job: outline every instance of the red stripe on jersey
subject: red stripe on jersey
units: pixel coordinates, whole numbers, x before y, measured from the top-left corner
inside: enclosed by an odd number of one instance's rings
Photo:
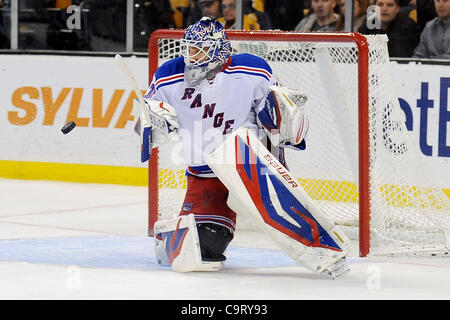
[[[155,83],[155,86],[157,86],[163,83],[168,82],[179,79],[185,76],[183,75],[185,74],[176,74],[178,75],[173,75],[171,76],[158,79]]]
[[[226,68],[231,71],[238,71],[240,70],[245,71],[249,71],[253,72],[262,73],[266,75],[266,76],[270,78],[271,76],[271,72],[270,74],[267,70],[256,68],[247,67],[239,66],[233,67],[229,66],[231,67]]]

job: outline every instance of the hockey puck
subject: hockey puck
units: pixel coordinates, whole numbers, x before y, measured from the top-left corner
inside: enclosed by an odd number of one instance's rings
[[[66,134],[68,133],[75,128],[76,125],[74,121],[70,121],[64,125],[61,130],[64,133],[62,134]]]

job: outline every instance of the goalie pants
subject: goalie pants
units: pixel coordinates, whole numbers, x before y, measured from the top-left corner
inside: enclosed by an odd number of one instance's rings
[[[184,201],[179,215],[187,215],[193,212],[197,224],[202,223],[214,223],[225,227],[229,229],[231,233],[234,233],[236,221],[236,213],[228,207],[226,202],[228,197],[228,190],[218,178],[202,178],[188,174],[187,179],[187,189]]]

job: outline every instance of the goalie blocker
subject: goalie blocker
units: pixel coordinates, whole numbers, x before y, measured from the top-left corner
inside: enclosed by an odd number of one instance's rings
[[[134,129],[136,133],[140,135],[141,153],[141,162],[146,162],[151,156],[152,149],[158,145],[163,144],[170,135],[176,132],[179,127],[176,111],[172,106],[165,102],[147,99],[143,99],[142,102],[137,99],[133,99],[133,107],[139,111],[139,117]]]
[[[332,222],[327,219],[322,211],[312,200],[300,185],[263,145],[252,131],[241,127],[233,133],[220,147],[211,154],[208,160],[208,164],[222,182],[229,190],[228,206],[238,214],[250,215],[254,220],[276,243],[285,252],[300,265],[313,272],[328,275],[334,278],[348,270],[344,260],[350,249],[350,242],[343,232]]]

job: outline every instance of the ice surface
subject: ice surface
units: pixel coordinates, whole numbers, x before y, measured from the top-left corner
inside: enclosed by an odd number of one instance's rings
[[[147,189],[143,187],[0,179],[0,299],[149,299],[154,300],[189,299],[225,300],[232,299],[274,299],[278,300],[315,299],[450,299],[450,258],[358,258],[356,244],[353,256],[349,259],[351,271],[335,281],[320,277],[296,265],[268,239],[262,233],[238,231],[227,252],[227,260],[223,269],[219,272],[178,274],[165,267],[158,266],[153,255],[153,239],[146,236],[147,222]]]

